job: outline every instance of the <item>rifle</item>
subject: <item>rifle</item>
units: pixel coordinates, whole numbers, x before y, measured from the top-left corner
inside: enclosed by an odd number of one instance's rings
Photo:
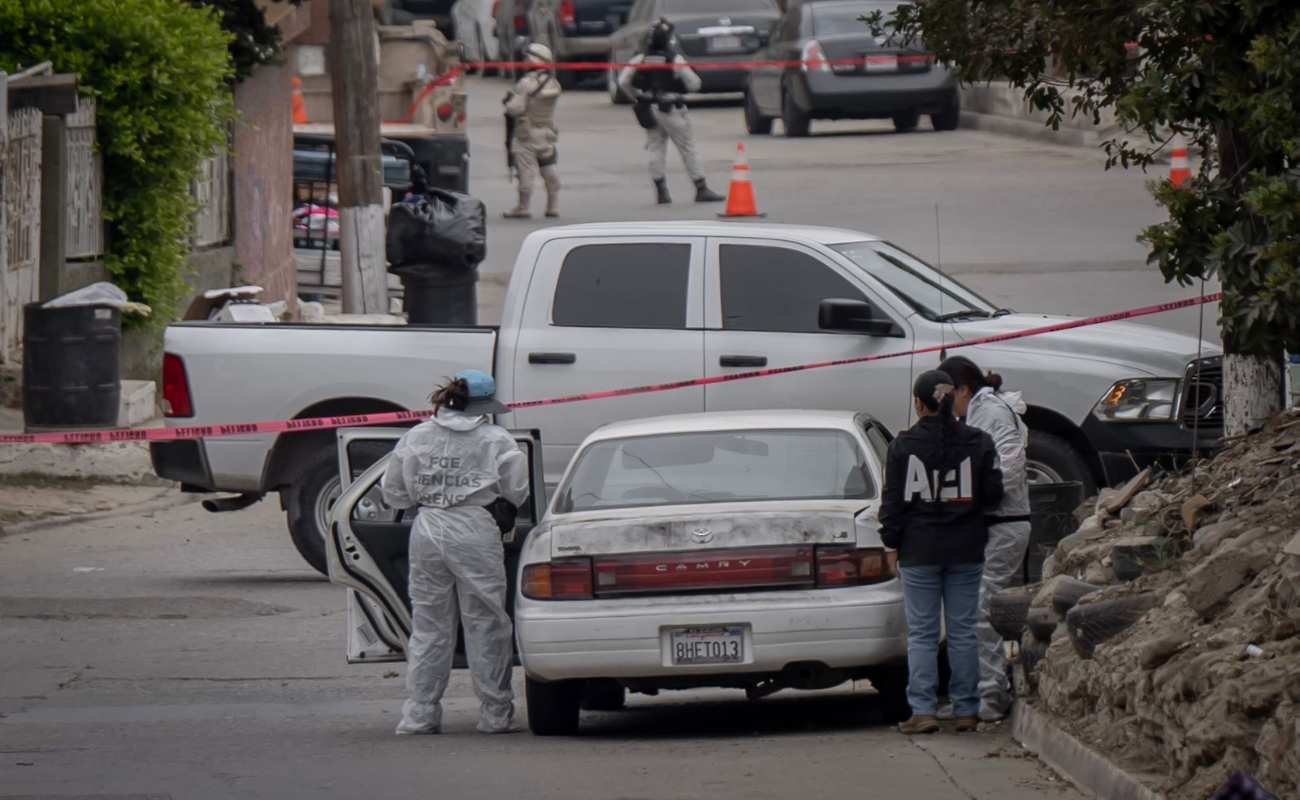
[[[509,114],[505,114],[505,136],[506,158],[509,178],[513,180],[515,173],[515,157],[513,151],[513,141],[517,120]]]

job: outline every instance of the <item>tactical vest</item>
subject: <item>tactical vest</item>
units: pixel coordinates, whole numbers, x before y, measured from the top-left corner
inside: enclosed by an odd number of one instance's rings
[[[666,93],[687,94],[687,89],[683,81],[678,77],[675,69],[640,69],[636,71],[632,82],[634,87],[640,91],[654,95]],[[670,64],[673,57],[668,57]]]

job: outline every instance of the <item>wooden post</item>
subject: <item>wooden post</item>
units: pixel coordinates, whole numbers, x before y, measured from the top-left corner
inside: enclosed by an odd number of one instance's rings
[[[384,215],[382,201],[382,162],[378,100],[378,57],[374,19],[370,0],[330,0],[331,30],[330,34],[332,97],[337,154],[339,198],[339,240],[342,275],[342,310],[346,313],[388,313]]]
[[[64,116],[44,116],[43,121],[41,211],[41,257],[39,267],[39,299],[45,301],[58,297],[66,287],[65,274],[68,203],[67,191],[69,166],[67,156],[67,125]]]

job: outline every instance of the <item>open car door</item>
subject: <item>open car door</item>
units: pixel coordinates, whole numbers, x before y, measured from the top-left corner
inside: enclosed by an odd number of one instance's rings
[[[327,549],[329,580],[348,589],[348,663],[404,661],[411,628],[411,605],[408,588],[410,531],[418,509],[395,510],[385,504],[379,484],[390,460],[389,455],[397,441],[410,428],[347,428],[338,431],[340,470],[343,492],[332,512]],[[537,431],[511,431],[529,462],[530,496],[519,508],[515,530],[503,536],[508,591],[506,608],[513,615],[519,548],[546,508],[540,436]],[[456,664],[463,667],[463,636],[458,637]],[[353,472],[352,462],[375,463],[359,475]]]

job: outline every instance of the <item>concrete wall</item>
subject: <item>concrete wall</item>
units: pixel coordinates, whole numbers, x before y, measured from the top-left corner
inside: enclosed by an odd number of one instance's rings
[[[1024,90],[1010,85],[993,83],[962,87],[961,126],[1067,145],[1094,147],[1117,134],[1120,130],[1112,114],[1105,114],[1100,125],[1095,125],[1090,117],[1071,117],[1067,115],[1061,120],[1059,130],[1054,130],[1047,126],[1048,112],[1032,109],[1024,101]]]
[[[244,121],[235,128],[233,144],[234,258],[239,270],[239,281],[264,286],[263,301],[286,300],[294,309],[297,295],[297,279],[292,247],[292,212],[293,149],[291,68],[287,66],[262,66],[235,88],[235,101]]]

